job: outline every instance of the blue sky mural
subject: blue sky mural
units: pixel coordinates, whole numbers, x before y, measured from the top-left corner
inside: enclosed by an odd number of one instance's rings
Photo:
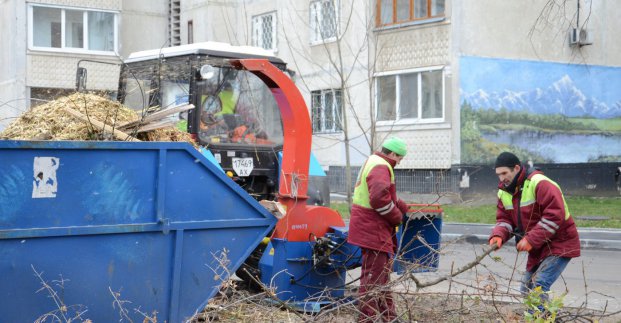
[[[463,56],[460,60],[460,99],[462,107],[462,162],[488,162],[495,153],[502,150],[513,150],[540,162],[565,163],[621,161],[621,67],[612,67]]]

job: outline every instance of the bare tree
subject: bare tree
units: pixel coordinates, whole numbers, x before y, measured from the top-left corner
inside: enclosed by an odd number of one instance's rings
[[[591,18],[593,0],[547,0],[532,25],[528,33],[529,40],[536,55],[537,53],[536,47],[533,44],[537,42],[536,37],[547,33],[563,39],[563,43],[571,42],[572,37],[571,33],[578,33],[577,35],[573,35],[574,39],[572,44],[574,57],[580,57],[583,62],[585,61],[582,50],[582,46],[591,45],[580,38],[580,33],[586,32],[588,26]]]
[[[336,35],[327,39],[320,39],[315,47],[321,49],[323,59],[318,59],[309,52],[307,42],[302,40],[300,29],[291,30],[283,27],[282,31],[293,60],[294,66],[310,75],[320,73],[327,76],[325,80],[314,80],[315,84],[324,82],[331,86],[337,87],[342,90],[342,110],[338,119],[333,121],[338,123],[343,132],[342,137],[336,144],[342,144],[345,150],[345,165],[347,200],[350,207],[352,203],[352,170],[351,159],[352,149],[356,149],[359,154],[367,154],[359,148],[351,145],[352,141],[361,136],[367,144],[369,152],[375,148],[375,117],[372,91],[373,85],[372,79],[375,72],[375,58],[379,49],[373,42],[373,20],[368,2],[363,2],[355,5],[366,7],[361,10],[352,6],[336,7],[338,2],[331,0],[330,3],[334,11],[340,14],[326,15],[332,21],[320,20],[316,14],[310,26],[303,24],[306,30],[311,30],[313,26],[320,34],[324,32],[323,28],[335,28]],[[362,84],[367,84],[368,102],[368,109],[363,103],[361,107],[356,105],[353,90]],[[282,26],[300,25],[300,21],[306,21],[305,12],[290,8],[290,12],[295,12],[296,16],[282,17],[290,19]],[[312,91],[310,84],[312,81],[302,72],[300,76],[301,82],[308,92]],[[321,134],[315,134],[316,137],[327,137]],[[364,79],[359,77],[364,71]]]

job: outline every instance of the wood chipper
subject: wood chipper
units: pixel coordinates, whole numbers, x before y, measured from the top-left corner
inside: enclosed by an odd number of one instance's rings
[[[175,120],[194,137],[198,144],[206,148],[210,157],[240,186],[257,200],[278,200],[285,205],[286,196],[292,195],[297,203],[322,206],[329,206],[329,189],[326,176],[311,152],[312,133],[307,108],[297,88],[290,78],[294,73],[287,69],[286,64],[272,53],[257,47],[237,46],[214,42],[205,42],[137,52],[130,54],[121,67],[118,100],[135,111],[143,111],[146,106],[159,106],[165,110],[181,104],[191,104],[195,107]],[[262,243],[236,272],[249,286],[259,287],[256,281],[266,276],[264,266],[260,269],[259,262],[267,245]],[[258,67],[250,68],[233,62],[248,59],[262,59],[269,63],[269,71],[257,72]],[[283,177],[289,177],[284,170],[293,167],[297,170],[292,182],[287,180],[289,188],[283,186]],[[329,222],[343,227],[343,221]],[[330,212],[333,219],[341,218],[334,212]],[[296,168],[306,162],[303,171]],[[304,187],[297,185],[302,178]],[[280,84],[274,85],[277,76]]]

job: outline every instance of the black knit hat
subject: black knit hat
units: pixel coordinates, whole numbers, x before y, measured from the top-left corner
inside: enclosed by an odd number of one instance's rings
[[[512,168],[516,165],[521,165],[520,161],[517,156],[512,153],[508,152],[501,152],[503,153],[499,154],[496,160],[495,164],[495,168],[502,167],[507,167]]]

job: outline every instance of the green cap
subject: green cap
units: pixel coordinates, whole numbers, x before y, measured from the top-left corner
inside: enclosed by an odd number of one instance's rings
[[[405,156],[407,153],[407,146],[405,141],[397,137],[391,137],[387,139],[386,139],[382,145],[382,147],[388,149],[396,154],[401,156]]]

